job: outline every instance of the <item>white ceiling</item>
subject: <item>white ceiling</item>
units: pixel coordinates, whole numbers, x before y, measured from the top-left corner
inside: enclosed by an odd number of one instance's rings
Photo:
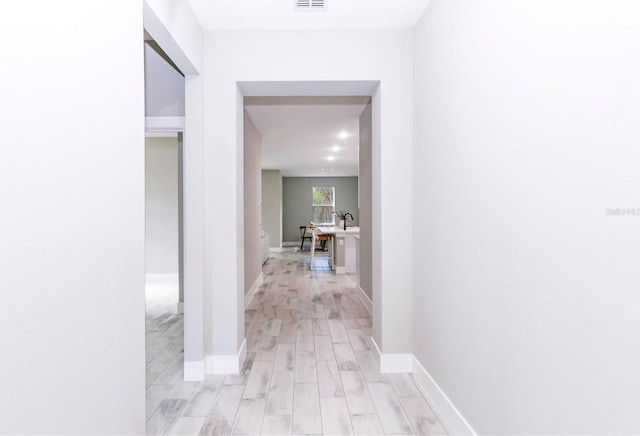
[[[252,121],[262,138],[262,169],[279,169],[285,177],[304,176],[358,176],[359,117],[370,98],[366,97],[246,97],[245,107]],[[347,137],[339,137],[341,133]]]
[[[325,0],[325,9],[321,11],[303,11],[295,10],[295,0],[188,0],[203,28],[209,30],[318,30],[409,29],[414,27],[430,0]]]
[[[353,176],[358,174],[358,119],[369,97],[246,97],[245,102],[247,111],[262,137],[263,145],[263,169],[281,169],[283,176]],[[188,0],[203,28],[207,30],[251,30],[310,31],[412,29],[424,12],[430,0],[325,0],[325,9],[320,12],[295,10],[295,0]],[[350,135],[346,138],[337,137],[343,131]],[[338,146],[340,150],[333,152],[333,146]],[[327,160],[332,155],[334,160]]]
[[[183,117],[185,113],[185,79],[172,65],[168,63],[166,55],[158,51],[162,50],[151,40],[146,40],[144,46],[145,90],[145,116],[179,116]]]

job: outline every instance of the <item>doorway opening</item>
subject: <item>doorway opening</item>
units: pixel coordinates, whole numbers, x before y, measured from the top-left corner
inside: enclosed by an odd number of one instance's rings
[[[316,82],[268,83],[245,82],[238,84],[243,98],[244,137],[245,269],[245,307],[262,284],[262,265],[270,256],[305,245],[301,229],[313,222],[318,208],[313,204],[313,187],[323,186],[334,188],[335,196],[332,213],[349,213],[354,219],[348,224],[360,233],[358,250],[344,239],[336,240],[337,254],[324,262],[333,262],[333,271],[340,274],[351,273],[355,275],[360,298],[367,309],[372,312],[373,278],[373,252],[372,203],[373,181],[372,155],[373,149],[372,96],[376,92],[377,82]],[[265,250],[265,238],[269,244]]]
[[[185,105],[185,78],[181,71],[145,30],[144,52],[145,66],[145,240],[146,247],[145,262],[145,336],[146,416],[148,425],[154,421],[159,404],[157,392],[163,392],[184,377],[184,212],[183,207],[184,153],[183,140]]]

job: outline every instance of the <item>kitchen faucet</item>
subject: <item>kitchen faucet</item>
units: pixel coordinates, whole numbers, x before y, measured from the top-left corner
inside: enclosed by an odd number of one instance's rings
[[[347,228],[347,215],[353,220],[354,218],[352,214],[348,212],[345,214],[344,215],[344,230],[348,229]]]

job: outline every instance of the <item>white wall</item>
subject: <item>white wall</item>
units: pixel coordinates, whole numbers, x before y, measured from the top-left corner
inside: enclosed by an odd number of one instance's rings
[[[207,196],[206,245],[218,247],[206,253],[205,264],[210,266],[205,275],[206,292],[211,292],[212,300],[220,302],[220,307],[214,305],[206,321],[206,328],[212,328],[210,352],[217,354],[236,354],[243,339],[242,264],[236,260],[242,258],[242,212],[233,210],[242,199],[242,141],[242,97],[237,88],[237,81],[303,81],[380,80],[380,86],[374,99],[374,105],[380,103],[380,111],[373,120],[379,121],[378,139],[374,143],[376,169],[383,174],[375,191],[377,197],[374,209],[382,211],[373,227],[381,232],[377,235],[379,274],[374,280],[379,293],[390,288],[387,297],[376,299],[381,308],[376,324],[384,327],[375,333],[377,341],[387,353],[407,353],[411,347],[411,300],[412,264],[406,261],[405,254],[411,250],[411,238],[398,237],[397,219],[403,217],[407,226],[411,227],[411,155],[412,133],[411,103],[412,83],[412,33],[408,31],[390,32],[210,32],[205,34],[205,115],[208,122],[205,130],[206,150]],[[224,210],[225,214],[215,214],[216,207]]]
[[[369,102],[365,108],[359,118],[359,178],[358,191],[360,235],[359,242],[359,255],[360,281],[359,285],[363,292],[371,299],[372,295],[372,175],[372,106]],[[399,228],[404,226],[404,219],[398,219]]]
[[[263,255],[262,228],[262,172],[261,168],[262,158],[262,139],[245,110],[244,117],[244,232],[244,275],[244,290],[246,294],[258,278],[262,272]]]
[[[0,296],[2,303],[0,346],[3,351],[0,368],[0,433],[80,434],[85,433],[140,434],[145,432],[144,285],[144,102],[142,31],[142,7],[128,0],[104,1],[63,0],[59,1],[5,2],[0,19],[0,48],[4,67],[0,69],[0,113],[4,126],[1,134],[0,195],[3,205],[0,221]]]
[[[640,3],[627,1],[491,1],[433,0],[415,33],[415,102],[414,223],[420,223],[420,232],[414,232],[414,354],[479,434],[569,434],[640,433],[640,249],[640,216],[606,217],[605,208],[638,208],[640,145],[640,27]]]
[[[203,57],[203,33],[195,14],[186,0],[143,0],[144,16],[144,28],[159,45],[185,76],[190,75],[197,75],[202,72],[204,62]],[[190,108],[187,102],[185,111]]]
[[[262,170],[262,223],[263,229],[269,237],[270,248],[282,248],[282,219],[283,214],[282,205],[283,197],[282,176],[280,170]]]
[[[145,137],[145,198],[146,274],[178,274],[178,175],[178,140],[176,133],[171,137]]]

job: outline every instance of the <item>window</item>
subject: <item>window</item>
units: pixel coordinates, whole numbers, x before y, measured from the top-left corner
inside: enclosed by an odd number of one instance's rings
[[[335,187],[313,187],[313,222],[317,224],[324,224],[335,225],[335,217],[334,213],[335,209]]]

